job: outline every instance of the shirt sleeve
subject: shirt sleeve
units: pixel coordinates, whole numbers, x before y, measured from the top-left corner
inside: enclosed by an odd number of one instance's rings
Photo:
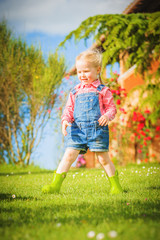
[[[110,90],[111,89],[106,88],[104,91],[103,97],[103,101],[104,111],[105,111],[104,115],[107,116],[109,121],[112,121],[114,119],[117,112],[116,105],[115,105],[113,96]]]
[[[67,121],[72,123],[74,120],[73,114],[74,110],[74,95],[70,92],[65,108],[61,117],[63,123],[64,120],[68,120]]]

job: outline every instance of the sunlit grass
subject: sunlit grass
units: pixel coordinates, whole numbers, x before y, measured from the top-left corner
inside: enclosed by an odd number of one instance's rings
[[[145,239],[152,240],[158,239],[160,235],[159,227],[160,221],[160,214],[159,210],[160,204],[160,198],[159,194],[160,186],[160,166],[156,164],[145,165],[133,165],[118,168],[120,181],[124,189],[124,193],[116,196],[109,196],[109,184],[103,169],[80,169],[70,170],[62,186],[60,194],[45,195],[41,193],[41,189],[44,184],[51,182],[52,176],[52,172],[33,167],[24,168],[0,165],[0,197],[1,201],[0,206],[1,211],[0,218],[1,225],[0,234],[5,239],[64,239],[66,240],[71,239],[76,240],[89,239],[88,233],[92,230],[95,234],[92,239],[99,239],[104,236],[104,239],[112,239],[114,235],[110,234],[112,230],[116,234],[114,239],[126,240],[130,239],[137,240]],[[104,235],[97,235],[102,232]]]

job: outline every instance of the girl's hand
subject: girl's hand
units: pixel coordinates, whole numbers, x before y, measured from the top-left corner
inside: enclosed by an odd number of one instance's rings
[[[105,115],[103,115],[98,119],[99,125],[103,126],[107,126],[109,121],[108,117]]]
[[[71,126],[70,122],[69,124],[68,121],[64,120],[62,124],[62,132],[65,137],[67,134],[66,128],[69,126]]]

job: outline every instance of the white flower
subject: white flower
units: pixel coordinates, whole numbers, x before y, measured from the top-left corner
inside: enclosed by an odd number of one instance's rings
[[[146,166],[141,167],[144,169],[145,167]]]
[[[139,159],[137,159],[137,164],[140,165],[141,164],[141,160]]]
[[[15,193],[14,195],[13,193],[12,198],[15,199],[16,197]]]
[[[61,223],[57,223],[56,226],[57,227],[61,227]]]
[[[108,233],[109,237],[113,238],[117,237],[118,234],[117,233],[115,230],[113,230]]]
[[[30,170],[28,173],[29,174],[31,174]]]
[[[88,231],[87,237],[90,238],[94,238],[95,236],[95,232],[94,231],[90,231],[89,233]]]
[[[104,233],[101,233],[97,234],[96,238],[97,240],[101,240],[104,239],[105,236]]]
[[[9,177],[9,175],[6,175],[6,177]]]

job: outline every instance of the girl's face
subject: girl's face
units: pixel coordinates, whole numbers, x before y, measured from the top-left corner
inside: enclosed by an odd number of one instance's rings
[[[89,62],[82,60],[78,60],[76,63],[77,73],[79,80],[84,84],[90,84],[96,80],[97,79],[97,75],[99,74],[101,69],[100,66],[96,68],[94,65]]]

